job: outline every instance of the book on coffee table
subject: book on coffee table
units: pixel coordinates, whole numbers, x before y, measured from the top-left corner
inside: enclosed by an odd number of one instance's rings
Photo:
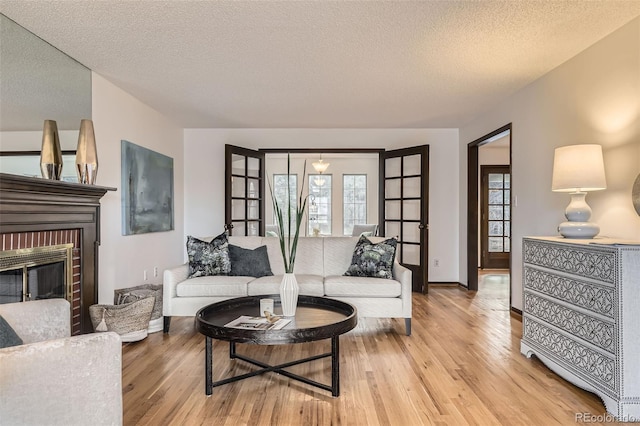
[[[288,324],[292,320],[283,318],[279,318],[273,322],[264,317],[241,316],[236,319],[226,324],[225,327],[244,329],[261,330],[276,330],[281,329]]]

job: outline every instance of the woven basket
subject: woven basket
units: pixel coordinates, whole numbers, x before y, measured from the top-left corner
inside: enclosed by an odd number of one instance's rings
[[[113,331],[121,335],[142,330],[147,330],[155,302],[154,297],[149,297],[130,303],[118,305],[93,305],[89,307],[89,314],[95,331],[103,317],[108,331]]]
[[[163,288],[162,284],[144,284],[139,286],[114,290],[114,304],[117,305],[134,302],[151,296],[155,297],[155,301],[151,316],[151,320],[162,318],[163,312]]]

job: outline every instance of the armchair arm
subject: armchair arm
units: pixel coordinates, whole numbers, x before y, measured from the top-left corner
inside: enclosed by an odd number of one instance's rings
[[[84,425],[122,425],[122,351],[120,338],[116,333],[106,332],[69,337],[0,349],[0,410],[3,424],[49,424]]]
[[[47,299],[16,303],[4,304],[0,305],[0,313],[22,339],[25,344],[47,340],[68,337],[71,335],[70,324],[70,305],[68,301],[64,299],[59,298],[57,299]]]
[[[172,316],[171,307],[171,299],[176,298],[177,297],[176,288],[177,284],[187,279],[189,271],[189,267],[188,262],[184,264],[173,268],[166,269],[163,273],[163,314],[166,318]]]

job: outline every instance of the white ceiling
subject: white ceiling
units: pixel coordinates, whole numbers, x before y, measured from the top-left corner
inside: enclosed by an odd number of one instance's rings
[[[186,128],[420,128],[459,127],[639,15],[640,1],[390,1],[182,1],[0,0],[1,12]]]

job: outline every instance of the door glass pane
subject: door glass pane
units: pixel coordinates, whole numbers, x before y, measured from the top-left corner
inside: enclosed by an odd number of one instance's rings
[[[396,177],[401,175],[401,160],[398,156],[394,158],[390,158],[385,160],[385,173],[386,177]]]
[[[501,221],[489,221],[489,236],[502,236],[503,234],[503,222]]]
[[[247,219],[258,219],[259,217],[258,212],[259,214],[259,205],[257,200],[249,200],[251,201],[247,201],[248,205]],[[236,201],[238,200],[234,200],[234,202]],[[234,217],[237,218],[239,217]]]
[[[488,182],[489,188],[494,189],[499,189],[503,188],[503,174],[499,174],[489,173],[488,178]]]
[[[239,197],[244,198],[245,196],[245,180],[244,178],[232,176],[231,178],[232,190],[232,197]]]
[[[510,189],[510,174],[505,174],[504,177],[504,187],[508,189]]]
[[[509,204],[510,202],[510,190],[505,190],[504,193],[504,204]]]
[[[403,223],[403,227],[402,242],[411,242],[420,243],[420,232],[418,223],[408,222],[410,223]]]
[[[416,265],[420,265],[420,249],[419,245],[401,244],[402,252],[402,263],[407,264]]]
[[[258,198],[259,196],[259,181],[256,179],[248,179],[248,188],[247,197],[250,198]]]
[[[404,203],[403,215],[403,219],[408,220],[420,220],[420,200],[406,200]]]
[[[489,204],[503,204],[503,191],[501,190],[489,190]]]
[[[503,238],[499,237],[490,237],[488,240],[488,251],[491,252],[502,252],[503,250]]]
[[[510,220],[510,207],[509,205],[505,205],[504,208],[504,215],[505,215],[504,219],[506,220]]]
[[[247,157],[240,155],[236,154],[232,154],[232,174],[243,175],[245,175],[245,158]]]
[[[504,252],[510,252],[510,239],[509,237],[505,237],[504,240]]]
[[[251,157],[247,157],[248,163],[248,168],[247,175],[250,176],[255,177],[259,177],[259,172],[260,160],[257,158]]]
[[[386,237],[399,237],[400,233],[400,226],[398,222],[386,222],[385,238]]]
[[[503,218],[503,206],[499,205],[489,205],[489,220],[502,220]]]
[[[509,221],[505,221],[504,224],[504,235],[506,236],[510,236],[510,223]]]
[[[403,171],[403,175],[419,175],[421,172],[421,155],[417,154],[413,155],[404,157]]]
[[[233,226],[232,233],[235,236],[246,236],[246,230],[245,223],[243,222],[232,222]]]
[[[248,222],[247,225],[247,235],[252,236],[257,236],[259,233],[259,227],[258,222]]]
[[[232,218],[235,220],[241,219],[245,219],[245,201],[243,200],[232,200]]]
[[[400,217],[401,205],[401,201],[386,201],[385,204],[385,218],[393,220],[397,220],[401,219]]]
[[[385,197],[388,198],[398,198],[401,196],[400,185],[400,179],[392,179],[390,180],[386,180],[385,183]]]
[[[420,187],[421,177],[416,177],[414,178],[407,178],[403,179],[404,189],[403,196],[406,198],[420,197],[421,188]]]

